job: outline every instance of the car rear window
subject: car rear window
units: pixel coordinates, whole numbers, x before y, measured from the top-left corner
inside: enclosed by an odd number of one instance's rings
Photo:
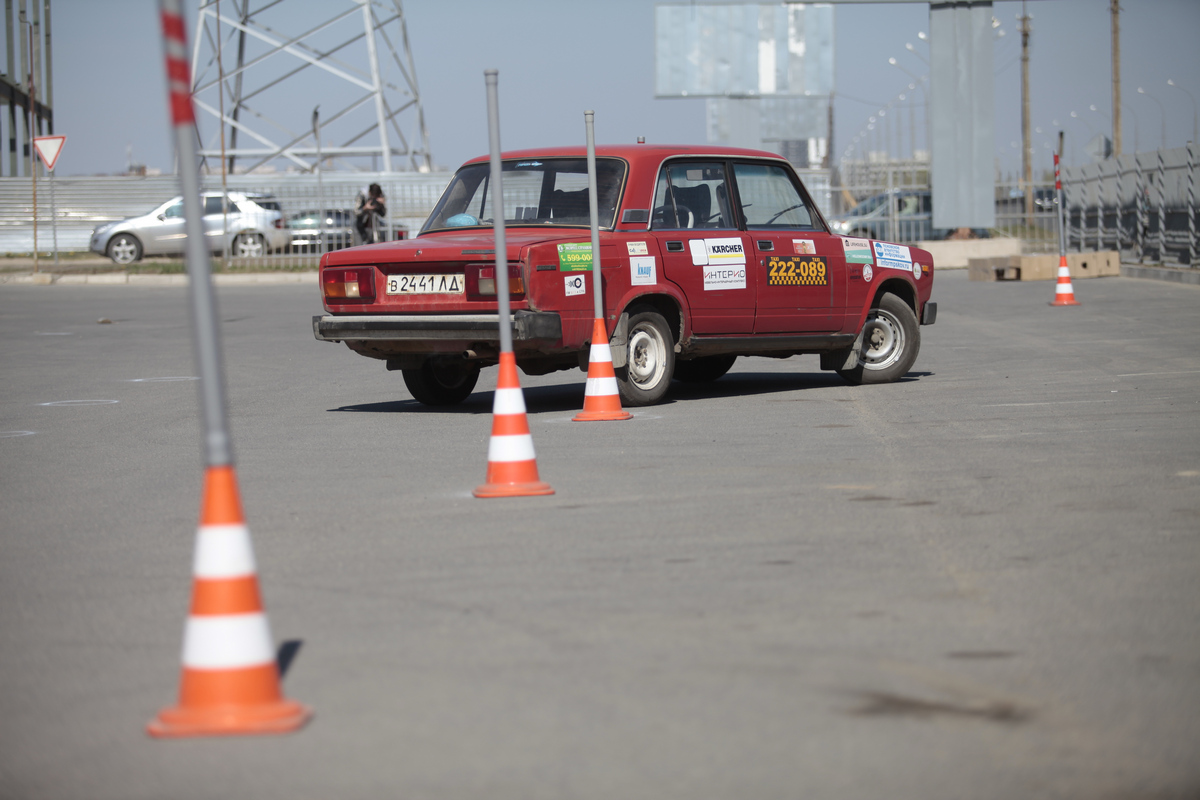
[[[535,158],[503,162],[503,212],[506,225],[551,225],[590,226],[587,163],[585,158]],[[464,167],[458,171],[422,230],[426,231],[493,224],[495,212],[490,184],[490,163],[475,163]],[[620,159],[602,158],[596,161],[599,226],[612,228],[627,169],[626,163]]]

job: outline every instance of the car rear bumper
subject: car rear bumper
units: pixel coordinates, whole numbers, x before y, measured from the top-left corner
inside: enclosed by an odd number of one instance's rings
[[[319,340],[335,342],[364,340],[413,342],[434,340],[445,341],[499,342],[499,314],[474,314],[470,315],[397,315],[313,316],[314,337]],[[514,341],[542,340],[556,342],[562,339],[562,322],[558,313],[522,311],[511,314],[512,334]]]

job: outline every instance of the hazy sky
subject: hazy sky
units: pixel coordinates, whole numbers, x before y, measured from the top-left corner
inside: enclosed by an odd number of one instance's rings
[[[438,166],[452,167],[488,150],[483,69],[500,69],[501,137],[505,149],[584,142],[583,110],[595,109],[598,143],[634,142],[639,135],[652,142],[701,143],[705,140],[704,100],[653,98],[653,0],[405,0],[404,6],[434,159]],[[56,131],[70,137],[56,169],[59,175],[121,173],[131,147],[134,161],[169,171],[172,161],[156,0],[52,0]],[[1107,0],[1040,0],[1027,4],[1033,19],[1031,60],[1033,124],[1045,131],[1034,136],[1039,168],[1048,168],[1055,120],[1067,131],[1069,158],[1083,161],[1082,147],[1096,132],[1111,130],[1110,20]],[[1121,21],[1125,152],[1137,143],[1144,152],[1156,148],[1165,136],[1168,147],[1181,146],[1193,136],[1193,97],[1200,99],[1200,3],[1193,0],[1125,0]],[[906,90],[912,78],[887,62],[890,56],[913,75],[926,75],[928,48],[916,35],[929,29],[928,3],[839,5],[835,12],[835,156],[840,155],[876,111],[904,93],[920,101],[920,93]],[[996,41],[996,156],[1003,171],[1019,169],[1020,109],[1020,44],[1016,20],[1021,2],[996,2],[993,11],[1006,35]],[[294,129],[305,129],[314,105],[337,107],[300,84],[272,99]],[[283,0],[292,14],[324,20],[343,0]],[[903,150],[909,149],[909,111],[893,110]],[[197,3],[186,0],[188,34],[195,34]],[[1138,94],[1140,85],[1162,104]]]

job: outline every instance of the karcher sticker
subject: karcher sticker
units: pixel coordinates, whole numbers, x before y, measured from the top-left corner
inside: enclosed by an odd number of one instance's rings
[[[868,264],[873,263],[874,259],[871,249],[869,241],[865,239],[848,237],[841,237],[845,255],[845,258],[848,263],[863,263]]]
[[[635,241],[630,241],[626,243],[627,245],[628,256],[644,256],[648,255],[648,250],[647,243],[643,241],[633,242]]]
[[[580,274],[564,275],[564,294],[568,297],[586,294],[587,280],[587,276]]]
[[[653,285],[657,283],[655,258],[651,256],[630,256],[630,280],[632,285]]]
[[[729,238],[705,239],[695,239],[688,241],[693,264],[697,266],[716,265],[742,265],[746,263],[744,246],[741,238]]]
[[[704,291],[720,290],[746,289],[746,271],[745,264],[739,265],[708,265],[703,267]]]
[[[775,286],[797,285],[802,286],[828,286],[828,272],[825,258],[817,256],[780,258],[772,255],[767,261],[768,285]]]
[[[814,241],[809,239],[793,239],[792,241],[795,254],[802,255],[816,255],[816,250]]]
[[[592,249],[590,243],[567,243],[557,245],[560,271],[586,271],[592,269]]]
[[[913,267],[910,249],[906,246],[882,242],[874,242],[875,264],[880,267],[910,271]]]

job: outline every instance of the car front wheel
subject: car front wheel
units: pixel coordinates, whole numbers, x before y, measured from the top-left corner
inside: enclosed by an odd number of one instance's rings
[[[657,311],[644,307],[632,310],[628,322],[627,356],[625,366],[615,370],[621,399],[624,404],[631,406],[644,406],[659,402],[667,392],[675,367],[674,341],[666,320]]]
[[[863,327],[862,344],[858,364],[850,369],[838,370],[838,374],[853,385],[894,382],[907,373],[915,361],[920,347],[920,334],[916,315],[906,303],[894,294],[884,293],[877,304],[869,313]]]
[[[107,247],[107,255],[117,264],[126,265],[138,261],[141,257],[143,251],[140,243],[133,235],[121,233],[114,236],[110,241]]]
[[[432,406],[447,406],[459,404],[472,393],[480,373],[479,367],[460,361],[460,362],[429,359],[418,369],[402,369],[402,375],[406,386],[415,399],[425,405]]]
[[[234,245],[234,252],[237,257],[246,258],[255,258],[263,256],[266,251],[266,247],[265,242],[262,236],[258,234],[240,234],[235,238]]]

